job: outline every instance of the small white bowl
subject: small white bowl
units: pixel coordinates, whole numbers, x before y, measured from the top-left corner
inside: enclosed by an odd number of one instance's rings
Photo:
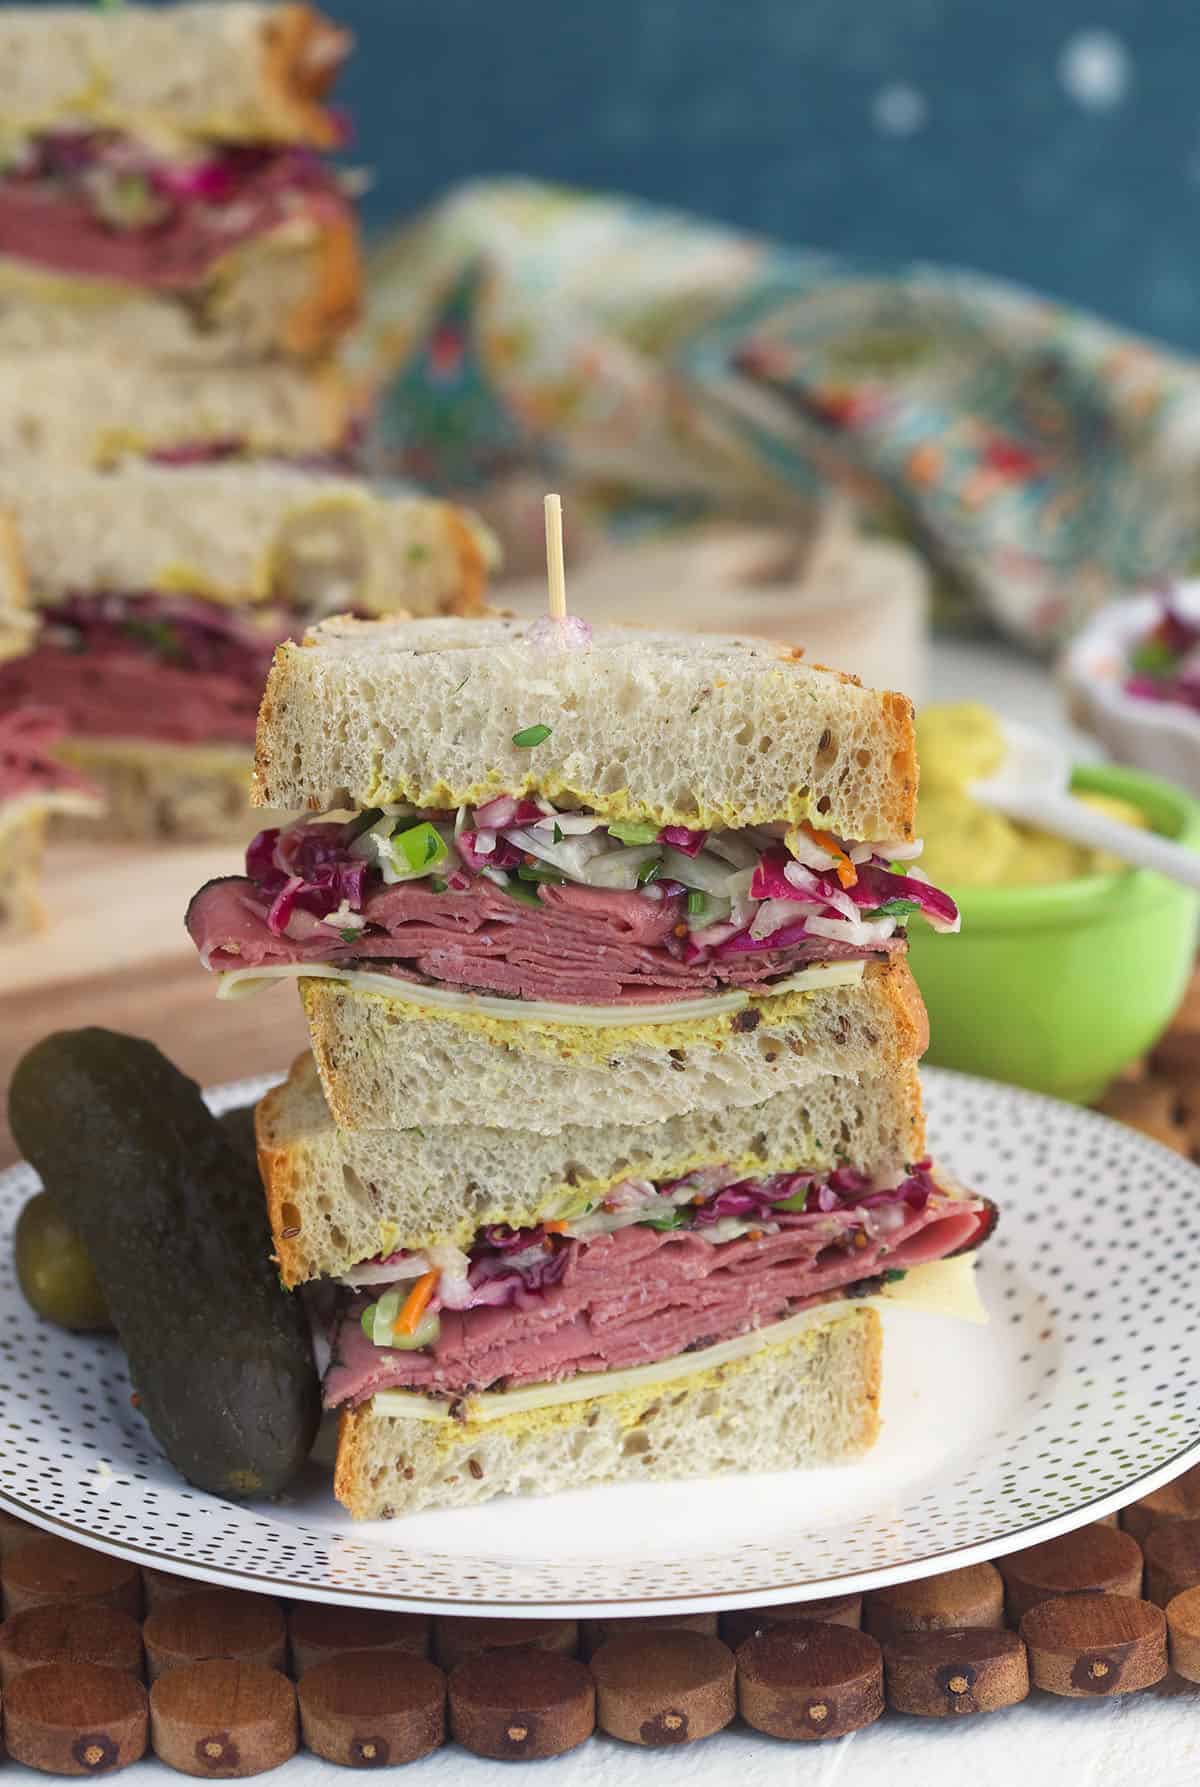
[[[1066,651],[1060,665],[1073,722],[1096,737],[1112,759],[1167,779],[1200,797],[1200,714],[1181,703],[1158,702],[1126,693],[1123,687],[1131,649],[1161,615],[1161,597],[1149,595],[1115,603],[1099,611]],[[1175,586],[1171,600],[1188,618],[1200,621],[1200,582]]]

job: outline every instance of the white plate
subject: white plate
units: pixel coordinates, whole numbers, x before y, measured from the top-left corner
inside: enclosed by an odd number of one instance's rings
[[[1001,1224],[982,1254],[981,1287],[993,1320],[983,1329],[898,1309],[887,1313],[883,1439],[867,1461],[838,1469],[599,1489],[355,1527],[335,1505],[323,1473],[281,1504],[240,1506],[190,1489],[170,1470],[132,1406],[122,1355],[114,1342],[68,1335],[32,1317],[15,1285],[6,1237],[36,1178],[23,1166],[0,1175],[0,1506],[113,1553],[218,1582],[317,1600],[472,1613],[642,1613],[796,1600],[895,1582],[1004,1553],[1100,1517],[1200,1461],[1200,1286],[1193,1267],[1200,1235],[1200,1170],[1134,1132],[1077,1107],[949,1072],[925,1074],[933,1151],[962,1178],[1001,1202]],[[213,1106],[224,1109],[262,1091],[263,1081],[214,1093]]]

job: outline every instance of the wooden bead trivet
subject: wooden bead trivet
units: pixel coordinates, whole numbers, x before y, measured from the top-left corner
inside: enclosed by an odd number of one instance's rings
[[[424,1657],[428,1655],[432,1621],[427,1615],[298,1602],[289,1606],[288,1627],[293,1675],[298,1679],[309,1669],[335,1656],[366,1650],[393,1652]]]
[[[1082,1593],[1045,1600],[1023,1616],[1019,1632],[1027,1647],[1031,1681],[1038,1687],[1061,1696],[1083,1698],[1129,1693],[1154,1685],[1167,1673],[1167,1627],[1162,1609],[1144,1600],[1121,1595]]]
[[[577,1653],[579,1640],[578,1623],[573,1620],[488,1618],[440,1616],[434,1619],[434,1651],[437,1662],[445,1669],[450,1669],[466,1658],[485,1652],[495,1652],[513,1648],[525,1650],[530,1648],[573,1656]]]
[[[863,1597],[860,1593],[796,1603],[787,1603],[766,1607],[740,1609],[720,1615],[720,1635],[734,1651],[748,1638],[800,1620],[837,1624],[856,1629],[861,1626]]]
[[[71,1602],[99,1602],[138,1618],[141,1612],[141,1574],[135,1565],[54,1536],[40,1535],[0,1562],[5,1617],[32,1607]]]
[[[454,1669],[449,1680],[450,1733],[471,1753],[497,1760],[536,1760],[563,1754],[587,1740],[595,1726],[595,1691],[590,1671],[574,1658],[554,1652],[530,1649],[494,1651],[469,1657]]]
[[[205,1591],[209,1585],[204,1582],[174,1573],[146,1567],[141,1570],[146,1612],[153,1612],[166,1603],[190,1595]]]
[[[1179,1153],[1187,1154],[1191,1148],[1188,1131],[1181,1119],[1178,1095],[1171,1081],[1163,1079],[1145,1079],[1137,1081],[1118,1081],[1108,1088],[1099,1106],[1102,1111]]]
[[[864,1597],[863,1628],[884,1643],[902,1633],[940,1631],[963,1628],[998,1628],[1004,1625],[1004,1582],[998,1570],[991,1563],[981,1563],[935,1576],[875,1590]]]
[[[882,1654],[878,1643],[867,1634],[837,1624],[797,1621],[746,1640],[737,1651],[738,1706],[745,1722],[772,1736],[794,1739],[821,1739],[841,1736],[879,1719],[884,1707]]]
[[[145,1753],[147,1740],[147,1697],[145,1687],[130,1674],[84,1662],[40,1665],[21,1674],[4,1693],[4,1730],[8,1754],[15,1760],[47,1773],[74,1776],[107,1773],[136,1761]]]
[[[169,1767],[191,1776],[223,1779],[246,1777],[278,1766],[295,1754],[298,1744],[296,1701],[293,1685],[279,1672],[257,1665],[214,1658],[167,1671],[153,1685],[150,1692],[151,1737],[156,1755]]]
[[[1166,1485],[1122,1510],[1121,1523],[1124,1529],[1143,1545],[1151,1529],[1157,1525],[1176,1520],[1200,1518],[1200,1466],[1184,1473]]]
[[[1178,1675],[1189,1681],[1200,1682],[1200,1587],[1193,1587],[1181,1592],[1167,1602],[1165,1609],[1168,1631],[1170,1664]]]
[[[884,1644],[886,1704],[896,1711],[928,1717],[947,1717],[991,1711],[1020,1702],[1029,1694],[1029,1676],[1025,1644],[1017,1634],[1003,1629],[976,1627],[903,1632]]]
[[[208,1658],[227,1658],[280,1670],[286,1669],[286,1638],[283,1614],[275,1602],[264,1596],[220,1588],[208,1589],[167,1602],[146,1618],[143,1630],[148,1675],[151,1683],[169,1669]]]
[[[1145,1597],[1163,1607],[1177,1595],[1200,1584],[1200,1519],[1182,1519],[1163,1523],[1152,1528],[1145,1541]]]
[[[412,1762],[439,1748],[445,1737],[445,1678],[442,1671],[423,1657],[389,1650],[337,1655],[309,1668],[297,1688],[302,1734],[308,1749],[331,1762],[350,1767],[384,1767]]]
[[[141,1679],[143,1663],[142,1636],[137,1622],[129,1615],[96,1603],[70,1603],[32,1609],[14,1615],[0,1627],[0,1685],[6,1691],[17,1676],[37,1665],[89,1663],[122,1671]]]
[[[610,1639],[595,1652],[591,1665],[596,1688],[596,1717],[598,1728],[625,1742],[656,1748],[689,1743],[713,1734],[728,1724],[736,1712],[735,1665],[732,1651],[715,1637],[694,1631],[658,1631],[641,1635],[630,1633]]]
[[[673,1631],[688,1631],[715,1638],[718,1630],[718,1618],[716,1612],[672,1614],[646,1617],[618,1616],[607,1618],[584,1619],[580,1621],[580,1653],[585,1660],[590,1659],[601,1646],[613,1638],[629,1635],[644,1636]]]
[[[1030,1609],[1053,1596],[1090,1591],[1137,1598],[1141,1593],[1143,1570],[1141,1549],[1127,1533],[1095,1523],[998,1560],[1006,1591],[1008,1622],[1015,1626]]]

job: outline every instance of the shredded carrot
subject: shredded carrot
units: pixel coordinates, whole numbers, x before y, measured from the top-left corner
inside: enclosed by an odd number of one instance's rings
[[[811,841],[834,857],[836,874],[841,886],[848,889],[856,884],[858,878],[856,869],[847,854],[829,833],[815,829],[806,822],[799,827]]]
[[[542,1225],[547,1234],[565,1234],[567,1227],[567,1222],[564,1220],[545,1221]]]
[[[394,1324],[394,1332],[407,1335],[414,1334],[437,1285],[439,1277],[438,1270],[430,1270],[419,1278],[406,1299]]]

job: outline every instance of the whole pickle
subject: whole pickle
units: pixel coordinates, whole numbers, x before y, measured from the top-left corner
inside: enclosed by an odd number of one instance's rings
[[[51,1195],[43,1190],[23,1206],[15,1229],[14,1250],[17,1279],[23,1294],[38,1315],[74,1331],[111,1330],[112,1324],[91,1260],[77,1234],[64,1219]]]
[[[206,1108],[197,1086],[146,1041],[94,1028],[50,1035],[22,1058],[9,1090],[9,1120],[14,1137],[86,1247],[128,1360],[143,1414],[176,1470],[200,1488],[230,1497],[275,1496],[291,1481],[308,1455],[319,1422],[319,1386],[302,1306],[278,1281],[258,1169]]]

